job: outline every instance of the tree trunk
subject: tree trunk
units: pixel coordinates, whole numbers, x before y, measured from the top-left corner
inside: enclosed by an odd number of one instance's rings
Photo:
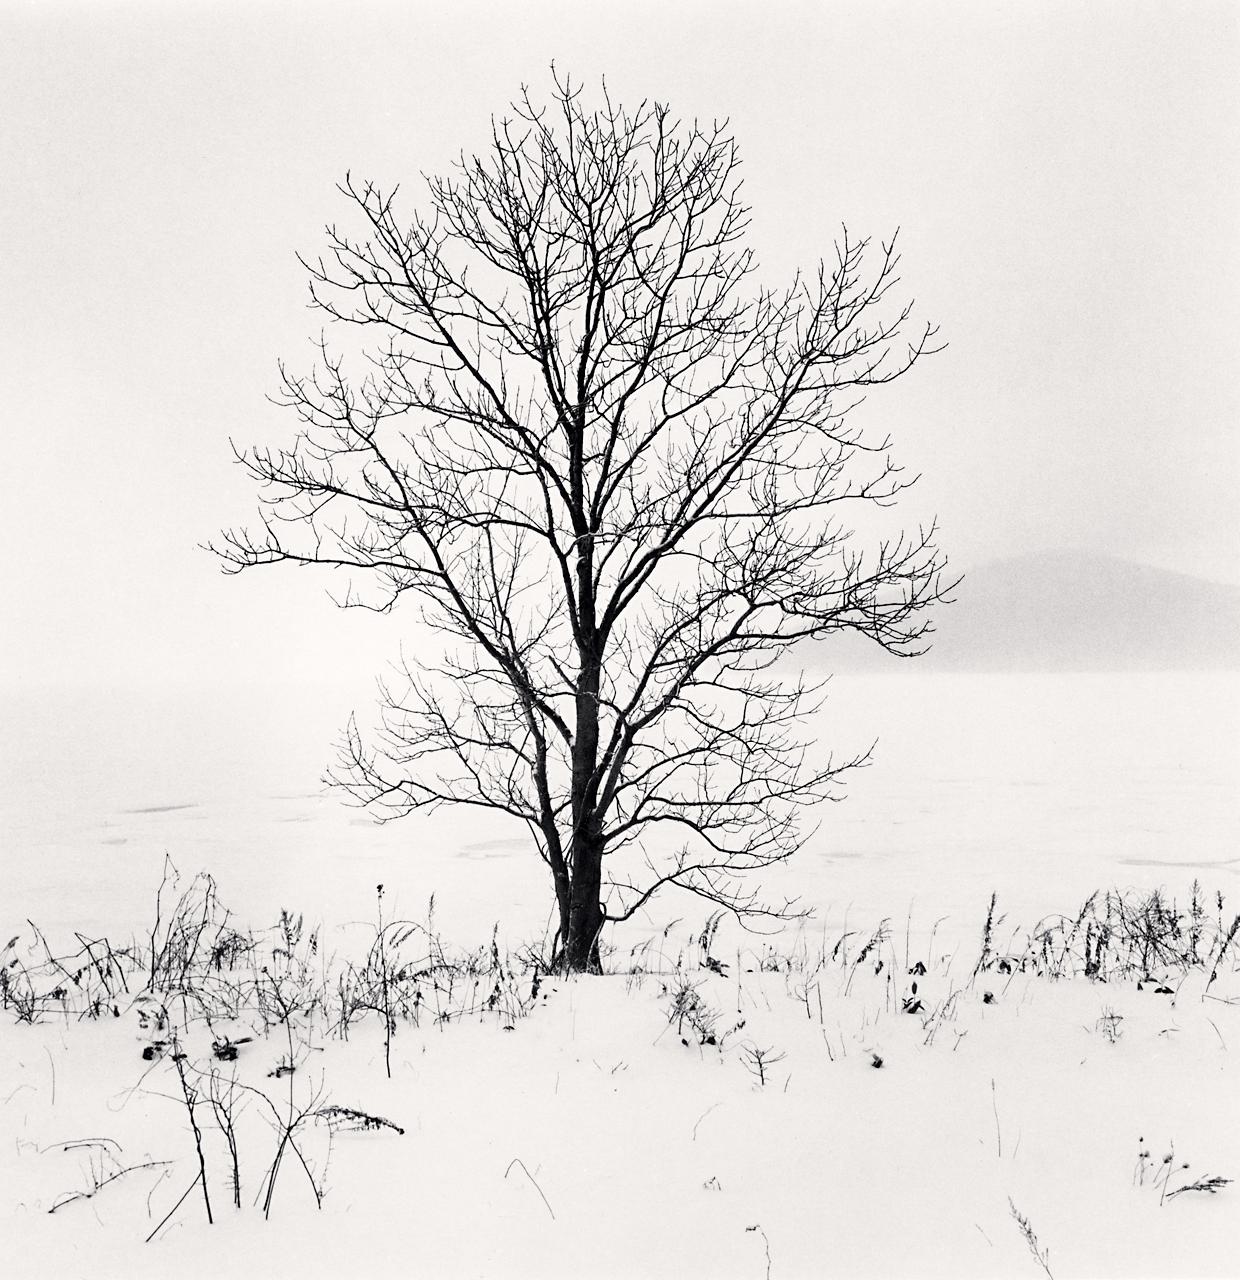
[[[603,845],[602,820],[598,808],[598,758],[600,731],[599,699],[603,666],[602,639],[598,631],[594,576],[594,532],[585,498],[584,473],[585,411],[579,407],[570,428],[570,490],[577,555],[577,650],[580,663],[575,692],[575,728],[572,749],[570,872],[571,877],[569,924],[564,940],[563,967],[568,971],[600,973],[599,937],[604,920],[600,898]],[[579,368],[579,393],[587,354],[583,346]]]
[[[603,922],[603,912],[600,900],[603,844],[601,819],[597,809],[597,762],[599,739],[599,696],[601,665],[598,655],[587,650],[584,654],[576,699],[576,732],[574,737],[571,809],[573,825],[569,862],[571,880],[568,928],[563,940],[562,966],[573,972],[601,972],[599,936]]]
[[[574,855],[574,872],[572,880],[568,928],[564,938],[560,961],[566,971],[597,973],[601,972],[599,937],[604,920],[600,899],[602,842],[583,840]]]
[[[558,915],[558,927],[555,942],[554,962],[557,966],[563,963],[562,957],[570,929],[571,911],[571,885],[567,870],[553,873],[553,877]]]

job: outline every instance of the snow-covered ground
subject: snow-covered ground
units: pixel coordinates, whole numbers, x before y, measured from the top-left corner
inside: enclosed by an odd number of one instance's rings
[[[766,941],[723,927],[703,946],[700,906],[667,901],[685,920],[663,932],[661,915],[615,938],[607,978],[535,981],[520,945],[543,937],[545,889],[516,831],[443,818],[376,829],[314,790],[326,743],[345,706],[266,694],[245,703],[165,698],[10,704],[3,802],[6,972],[34,971],[44,999],[35,1025],[0,1017],[0,1181],[7,1273],[22,1276],[771,1276],[1230,1276],[1239,1270],[1240,1184],[1172,1194],[1203,1179],[1240,1177],[1240,938],[1214,962],[1236,909],[1239,686],[1234,677],[898,677],[840,677],[822,739],[844,751],[881,735],[880,752],[777,888],[819,908],[814,920]],[[196,994],[176,994],[174,948],[166,951],[153,999],[141,999],[164,851],[182,868],[181,891],[201,867],[215,875],[231,928],[264,931],[282,906],[307,917],[292,945],[256,931],[254,952],[190,965]],[[377,883],[384,882],[384,921],[408,914],[420,928],[386,933],[397,1014],[388,1077],[381,1017],[364,1013],[341,1035],[343,993],[375,1004]],[[104,982],[93,951],[57,979],[26,916],[60,957],[106,933],[116,947],[138,937],[123,989],[111,968],[96,1018],[77,1015]],[[232,1207],[229,1146],[209,1097],[213,1072],[218,1095],[232,1079],[242,1208]],[[1102,974],[1085,976],[1108,907],[1074,922],[1087,893],[1131,889],[1113,914]],[[215,1224],[208,1226],[184,1087],[195,1097]],[[270,1199],[262,1211],[284,1117],[305,1112]],[[439,961],[424,927],[431,892],[438,936],[477,951]],[[1160,884],[1178,903],[1174,921],[1147,897]],[[1145,927],[1177,951],[1133,951]],[[175,894],[165,890],[156,941],[166,937]],[[1189,885],[1203,884],[1195,942]],[[393,1122],[369,1129],[333,1106]],[[984,942],[991,891],[999,904]]]
[[[899,930],[877,939],[862,932],[826,947],[803,936],[737,953],[675,932],[612,964],[626,971],[599,979],[533,979],[533,973],[495,969],[484,946],[474,972],[423,974],[421,1009],[397,1022],[388,1078],[381,1019],[363,1015],[342,1038],[328,1011],[286,1013],[281,993],[322,987],[331,939],[303,934],[289,957],[268,937],[259,975],[205,974],[194,999],[159,992],[169,1019],[149,1000],[119,999],[95,1020],[50,1014],[34,1026],[7,1024],[0,1039],[5,1090],[0,1116],[5,1231],[22,1275],[67,1276],[685,1276],[1037,1275],[1036,1248],[1054,1276],[1235,1275],[1236,1188],[1176,1190],[1240,1172],[1239,986],[1234,956],[1207,992],[1209,962],[1187,973],[1159,969],[1154,982],[1039,976],[995,955],[976,973],[982,949],[908,951]],[[194,1098],[215,1222],[208,1226],[176,1052]],[[209,1105],[213,1087],[234,1121],[242,1207],[234,1209],[227,1127]],[[285,1118],[307,1114],[277,1174],[268,1217],[266,1190]],[[426,966],[425,936],[418,932],[389,958]],[[225,980],[249,991],[242,999],[212,986]],[[235,1060],[211,1051],[232,1041]]]

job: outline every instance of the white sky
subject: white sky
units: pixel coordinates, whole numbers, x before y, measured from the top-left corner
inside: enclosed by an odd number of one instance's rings
[[[867,421],[895,436],[897,458],[925,475],[913,512],[938,511],[945,545],[959,568],[1017,552],[1075,546],[1240,582],[1240,367],[1240,37],[1234,4],[510,4],[21,4],[0,2],[0,413],[5,443],[0,481],[0,684],[25,686],[212,678],[241,671],[251,679],[376,670],[398,645],[398,623],[333,610],[316,575],[274,571],[227,579],[195,544],[250,516],[255,503],[227,443],[275,440],[291,421],[265,403],[279,356],[306,362],[316,325],[293,250],[316,251],[324,222],[348,215],[333,186],[347,168],[417,195],[417,173],[443,170],[459,147],[483,147],[490,112],[501,112],[523,81],[546,87],[550,60],[590,84],[604,73],[616,99],[663,98],[682,116],[729,116],[742,149],[756,247],[771,278],[827,255],[838,224],[880,235],[902,225],[906,285],[952,346],[866,406]]]

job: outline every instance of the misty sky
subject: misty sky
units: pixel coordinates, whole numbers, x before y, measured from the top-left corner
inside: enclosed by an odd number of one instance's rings
[[[348,168],[419,198],[418,174],[446,169],[458,149],[484,147],[490,117],[525,83],[544,90],[550,62],[627,103],[658,97],[684,116],[729,117],[740,147],[763,277],[774,283],[829,252],[839,225],[881,236],[901,225],[906,287],[951,346],[863,408],[865,424],[894,438],[896,458],[923,475],[909,518],[938,512],[944,545],[960,569],[1013,553],[1074,546],[1240,583],[1240,369],[1240,37],[1234,4],[522,4],[0,4],[0,387],[5,446],[0,484],[0,678],[6,686],[316,675],[328,664],[372,674],[396,649],[393,621],[333,611],[316,574],[272,571],[229,580],[197,545],[256,509],[227,442],[277,441],[292,419],[267,403],[278,357],[308,365],[317,325],[293,251],[317,252],[325,223],[349,212],[333,186]]]

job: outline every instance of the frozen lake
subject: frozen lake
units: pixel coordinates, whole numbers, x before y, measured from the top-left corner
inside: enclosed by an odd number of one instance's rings
[[[913,917],[922,926],[946,912],[972,933],[994,888],[1012,919],[1030,925],[1043,912],[1072,909],[1093,888],[1163,886],[1183,894],[1196,876],[1210,893],[1240,889],[1240,676],[1229,674],[1055,675],[922,675],[901,671],[891,675],[840,675],[813,729],[825,746],[847,754],[879,740],[872,766],[853,774],[845,802],[818,811],[819,829],[797,859],[767,884],[780,895],[797,893],[827,921]],[[184,874],[207,869],[244,925],[264,926],[283,906],[332,925],[373,917],[375,884],[385,883],[391,910],[420,918],[433,891],[440,927],[463,941],[484,938],[494,921],[513,939],[540,931],[548,916],[549,886],[520,826],[464,810],[380,826],[320,788],[319,779],[351,706],[366,717],[369,693],[356,688],[153,689],[5,697],[0,813],[5,889],[0,925],[15,929],[28,914],[46,929],[84,928],[122,934],[146,920],[166,851]],[[658,914],[701,919],[704,904],[668,896]]]

